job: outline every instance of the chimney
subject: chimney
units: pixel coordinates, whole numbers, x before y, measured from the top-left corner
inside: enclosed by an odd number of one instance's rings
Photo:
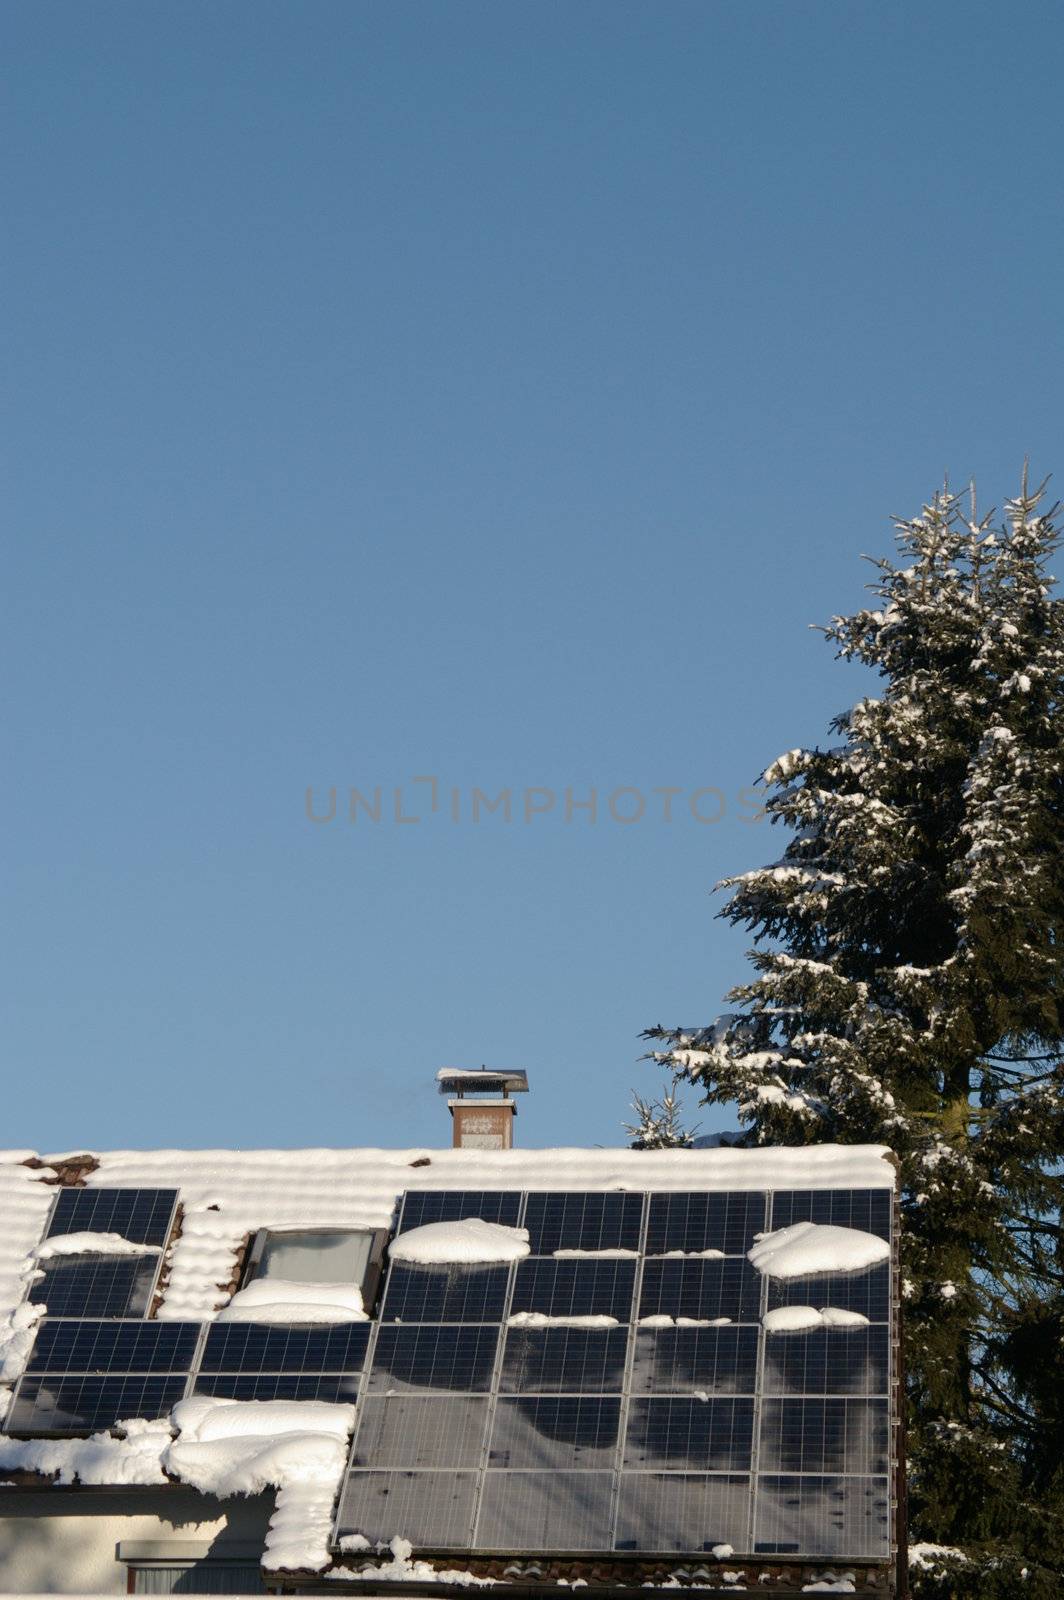
[[[436,1075],[441,1094],[447,1095],[453,1123],[453,1147],[502,1150],[513,1148],[513,1121],[517,1109],[510,1095],[528,1090],[527,1073],[523,1070],[494,1071],[483,1067],[479,1069],[441,1068]]]

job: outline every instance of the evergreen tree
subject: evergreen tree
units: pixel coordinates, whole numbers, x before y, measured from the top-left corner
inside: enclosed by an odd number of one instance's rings
[[[1064,1236],[1060,1227],[1064,1136],[1064,607],[1045,568],[1058,537],[1025,473],[1022,491],[997,529],[946,491],[896,530],[903,560],[875,562],[877,607],[835,619],[825,631],[840,655],[876,669],[884,688],[835,720],[833,748],[792,750],[767,769],[769,814],[791,832],[780,862],[725,881],[732,894],[721,915],[754,931],[753,978],[727,996],[738,1008],[697,1033],[655,1027],[655,1059],[699,1088],[705,1103],[737,1102],[747,1143],[871,1142],[891,1145],[901,1161],[909,1437],[910,1538],[954,1548],[913,1566],[915,1594],[986,1599],[1059,1596],[1064,1568]]]
[[[625,1131],[632,1135],[632,1149],[690,1148],[694,1141],[694,1130],[685,1129],[682,1124],[682,1109],[677,1095],[678,1079],[674,1077],[671,1087],[657,1099],[645,1099],[633,1090],[633,1108],[638,1116],[635,1123],[625,1124]]]

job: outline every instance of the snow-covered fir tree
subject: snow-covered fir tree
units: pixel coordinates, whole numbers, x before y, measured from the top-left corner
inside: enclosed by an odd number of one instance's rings
[[[625,1124],[625,1131],[632,1135],[632,1149],[690,1148],[694,1140],[694,1131],[683,1127],[683,1112],[677,1093],[678,1081],[675,1077],[671,1086],[658,1098],[646,1098],[633,1091],[632,1109],[636,1112],[636,1122]]]
[[[725,882],[732,894],[721,915],[754,931],[753,977],[727,997],[737,1008],[700,1032],[649,1029],[656,1060],[698,1088],[705,1103],[737,1103],[748,1143],[882,1142],[902,1161],[911,1539],[953,1548],[913,1565],[916,1595],[1044,1600],[1064,1592],[1064,1002],[1064,602],[1054,596],[1046,565],[1058,540],[1041,490],[1030,491],[1024,486],[998,527],[946,491],[897,529],[902,561],[876,563],[876,607],[834,620],[826,632],[841,655],[877,670],[883,689],[835,720],[832,748],[791,750],[767,769],[768,811],[790,834],[780,861]]]

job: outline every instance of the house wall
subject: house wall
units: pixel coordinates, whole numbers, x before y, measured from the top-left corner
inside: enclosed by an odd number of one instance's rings
[[[261,1552],[275,1496],[237,1497],[223,1501],[173,1487],[152,1490],[133,1487],[113,1490],[52,1488],[39,1491],[0,1486],[0,1594],[74,1593],[126,1594],[127,1567],[116,1557],[119,1541],[158,1540],[210,1544],[210,1557],[244,1553],[249,1545]]]

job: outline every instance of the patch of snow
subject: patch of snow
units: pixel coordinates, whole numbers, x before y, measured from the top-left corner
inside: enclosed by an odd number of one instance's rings
[[[0,1384],[15,1384],[21,1376],[35,1339],[37,1322],[46,1314],[46,1306],[24,1301],[10,1312],[0,1327]]]
[[[831,1273],[840,1274],[858,1271],[890,1258],[889,1242],[870,1233],[855,1229],[805,1221],[776,1231],[759,1234],[747,1257],[758,1271],[770,1277],[786,1279]]]
[[[117,1234],[108,1232],[97,1233],[84,1231],[57,1235],[48,1238],[34,1248],[33,1255],[37,1261],[46,1260],[54,1257],[89,1253],[116,1256],[159,1254],[159,1246],[134,1243]]]
[[[326,1578],[395,1582],[427,1582],[447,1584],[458,1587],[492,1587],[498,1580],[491,1578],[479,1577],[468,1571],[457,1569],[437,1569],[430,1563],[422,1560],[412,1561],[412,1546],[409,1540],[395,1536],[385,1548],[390,1550],[393,1559],[387,1563],[369,1564],[358,1570],[338,1568],[324,1574]],[[346,1536],[341,1542],[341,1549],[369,1549],[369,1543],[360,1536]],[[361,1544],[352,1544],[351,1539],[361,1539]]]
[[[560,1316],[531,1311],[513,1313],[508,1320],[508,1325],[512,1327],[542,1328],[553,1327],[577,1327],[591,1329],[607,1329],[619,1326],[617,1318],[606,1315],[582,1315]]]
[[[162,1463],[173,1438],[169,1422],[136,1420],[117,1425],[126,1436],[117,1438],[104,1431],[86,1438],[21,1440],[0,1437],[0,1469],[27,1471],[55,1477],[59,1484],[106,1485],[141,1485],[164,1484],[167,1480]]]
[[[869,1318],[861,1313],[833,1307],[819,1309],[809,1306],[785,1306],[768,1311],[761,1321],[766,1333],[784,1333],[804,1331],[820,1326],[842,1328],[864,1327],[869,1325]]]
[[[917,1570],[930,1571],[943,1568],[944,1564],[951,1562],[967,1566],[969,1559],[965,1552],[961,1549],[931,1542],[917,1542],[909,1546],[909,1565]]]
[[[607,1248],[595,1250],[585,1250],[573,1248],[561,1248],[553,1251],[553,1257],[563,1259],[571,1258],[588,1259],[637,1259],[639,1254],[636,1250],[621,1248]]]
[[[686,1251],[679,1249],[663,1252],[663,1259],[725,1259],[725,1253],[719,1249],[708,1248],[700,1251]]]
[[[732,1319],[725,1317],[710,1319],[703,1319],[680,1316],[673,1317],[667,1314],[652,1314],[639,1319],[635,1326],[646,1329],[682,1327],[692,1328],[730,1325]]]
[[[354,1423],[354,1406],[312,1401],[234,1401],[197,1395],[178,1403],[171,1416],[180,1433],[165,1455],[165,1466],[173,1476],[205,1493],[221,1496],[258,1493],[272,1487],[278,1490],[261,1563],[268,1570],[321,1570],[328,1566],[333,1508],[346,1465],[348,1438]]]
[[[522,1259],[530,1254],[528,1230],[485,1221],[477,1217],[462,1220],[429,1223],[401,1234],[391,1242],[389,1253],[392,1260],[423,1264],[481,1263],[501,1263]]]
[[[22,1149],[0,1153],[0,1385],[13,1384],[18,1380],[32,1341],[25,1338],[29,1325],[24,1320],[23,1301],[35,1269],[33,1252],[45,1227],[56,1191],[46,1180],[57,1177],[51,1168],[33,1169],[23,1164],[33,1153]],[[11,1398],[9,1390],[0,1387],[0,1419],[6,1414]]]
[[[217,1315],[217,1321],[294,1324],[307,1323],[346,1323],[368,1320],[362,1301],[360,1288],[353,1284],[296,1282],[267,1276],[254,1280],[238,1293]]]
[[[711,1553],[716,1560],[728,1560],[734,1553],[734,1549],[729,1543],[720,1543],[712,1547]]]
[[[824,1578],[816,1580],[802,1586],[802,1592],[831,1593],[846,1593],[851,1594],[856,1592],[854,1580],[851,1573],[837,1578]]]

